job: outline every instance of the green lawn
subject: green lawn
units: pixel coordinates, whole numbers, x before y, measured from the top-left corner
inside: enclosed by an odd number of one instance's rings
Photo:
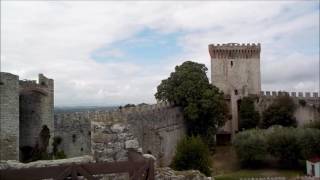
[[[265,169],[260,169],[258,170],[241,170],[225,174],[221,175],[215,176],[215,180],[237,180],[241,178],[250,177],[285,177],[290,178],[298,176],[303,174],[303,172],[294,170],[283,170]]]

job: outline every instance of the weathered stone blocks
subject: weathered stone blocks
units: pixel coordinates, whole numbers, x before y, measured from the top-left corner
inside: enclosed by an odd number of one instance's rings
[[[138,149],[139,148],[139,144],[137,140],[135,139],[131,140],[129,140],[125,141],[125,148],[128,149]]]
[[[0,72],[0,160],[19,160],[19,80],[18,76],[8,73]]]

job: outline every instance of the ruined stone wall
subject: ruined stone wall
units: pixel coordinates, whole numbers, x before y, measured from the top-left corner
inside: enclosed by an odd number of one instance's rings
[[[55,133],[54,131],[55,136],[58,136],[62,138],[62,142],[59,146],[59,149],[64,151],[68,158],[78,156],[91,154],[91,129],[89,116],[89,112],[79,112],[77,113],[58,113],[54,115],[54,125]]]
[[[0,72],[0,160],[19,160],[19,83],[18,76],[8,73]]]
[[[304,92],[290,92],[292,93],[281,92],[271,91],[273,92],[268,91],[264,92],[265,91],[261,91],[260,98],[259,103],[258,101],[257,107],[260,112],[263,112],[274,100],[276,98],[279,96],[285,95],[285,94],[290,96],[294,101],[296,105],[296,109],[294,115],[297,121],[299,127],[300,126],[309,123],[313,121],[320,120],[320,99],[318,93],[314,92],[312,93],[308,92],[302,93]]]
[[[50,139],[49,145],[51,145],[54,134],[53,116],[54,98],[54,93],[53,80],[47,78],[41,74],[39,74],[38,84],[36,81],[24,80],[19,82],[20,103],[19,108],[20,106],[20,147],[34,147],[39,141],[39,135],[44,125],[48,127],[50,131],[51,138]]]
[[[98,112],[90,115],[92,122],[91,126],[92,132],[92,151],[94,154],[99,153],[103,153],[104,155],[115,154],[115,156],[109,158],[118,159],[117,153],[109,153],[122,149],[131,143],[137,141],[142,150],[143,153],[150,153],[157,158],[157,163],[161,166],[167,166],[170,164],[175,152],[177,142],[185,135],[186,129],[184,123],[183,116],[179,107],[175,107],[169,104],[163,103],[147,106],[128,108],[116,111],[105,113]],[[95,148],[98,146],[102,148]]]
[[[65,151],[67,157],[72,157],[86,154],[90,154],[90,147],[93,153],[97,157],[109,160],[118,160],[124,158],[126,142],[128,144],[137,142],[142,149],[143,153],[152,153],[158,160],[159,165],[169,165],[174,154],[177,142],[185,135],[185,127],[183,117],[179,107],[175,107],[169,104],[163,103],[159,104],[128,108],[112,111],[83,112],[77,113],[61,113],[55,114],[55,136],[60,136],[63,140],[60,148]]]

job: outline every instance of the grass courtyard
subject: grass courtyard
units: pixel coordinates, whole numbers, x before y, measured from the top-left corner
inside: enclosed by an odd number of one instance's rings
[[[303,174],[303,171],[299,170],[286,170],[273,168],[253,169],[241,169],[239,162],[238,162],[236,154],[232,146],[222,146],[217,148],[215,153],[212,157],[214,176],[215,180],[237,180],[241,178],[250,177],[286,177],[290,179],[290,178],[298,176]]]

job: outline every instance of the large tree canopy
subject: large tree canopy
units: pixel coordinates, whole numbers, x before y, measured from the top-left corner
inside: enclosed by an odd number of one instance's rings
[[[207,69],[204,64],[200,64],[186,60],[182,65],[175,67],[175,72],[171,72],[169,79],[162,80],[161,84],[157,88],[157,92],[155,96],[157,100],[164,101],[173,102],[177,105],[182,107],[188,129],[188,135],[200,135],[206,139],[204,140],[213,140],[213,136],[216,132],[217,128],[223,125],[227,117],[228,110],[224,100],[224,95],[218,88],[210,84],[206,74]]]

